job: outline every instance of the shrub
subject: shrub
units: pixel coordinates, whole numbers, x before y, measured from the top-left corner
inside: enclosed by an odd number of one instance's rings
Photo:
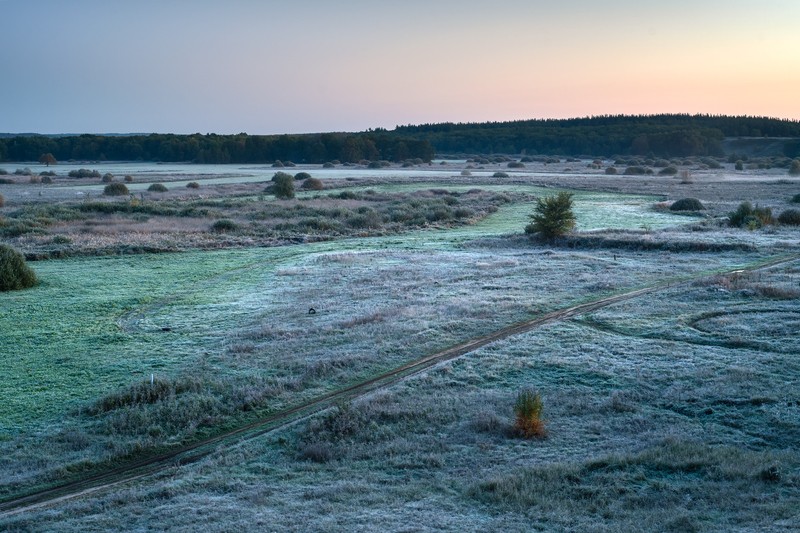
[[[294,179],[298,181],[300,181],[308,179],[312,177],[308,172],[299,172],[294,175]]]
[[[521,162],[516,161],[512,161],[507,164],[508,169],[509,168],[525,168],[525,164]]]
[[[273,185],[267,190],[280,199],[290,199],[295,197],[294,179],[292,175],[284,172],[277,172],[272,179]]]
[[[673,211],[695,211],[704,210],[705,208],[701,202],[701,201],[695,198],[684,198],[674,202],[669,209]]]
[[[641,166],[630,166],[625,169],[624,174],[627,175],[644,175],[648,173],[646,168]]]
[[[666,167],[661,169],[658,173],[658,175],[664,176],[668,175],[673,176],[671,175],[675,175],[678,173],[678,169],[676,167],[672,166],[668,166]]]
[[[276,160],[272,165],[273,168],[282,168],[285,166],[282,161],[278,160]]]
[[[331,162],[325,162],[324,164],[323,162],[322,168],[333,168],[336,166]]]
[[[789,174],[792,175],[800,175],[800,159],[796,159],[792,161],[792,162],[789,169]]]
[[[7,175],[8,173],[8,171],[6,169],[0,168],[0,175]]]
[[[15,184],[16,182],[15,180],[6,178],[0,178],[0,184]]]
[[[795,195],[794,195],[791,200],[792,203],[800,203],[800,193]]]
[[[0,195],[0,207],[4,207],[5,203],[5,199],[1,193]]]
[[[515,417],[515,428],[524,438],[544,438],[547,434],[542,416],[543,406],[541,395],[537,392],[529,390],[524,390],[518,394],[514,407]]]
[[[26,264],[24,256],[19,252],[10,246],[5,244],[0,244],[0,291],[20,290],[34,286],[38,281],[35,274],[31,268]]]
[[[742,160],[737,160],[734,167],[736,171],[740,171],[744,170],[744,165]]]
[[[114,181],[114,175],[110,173],[107,173],[102,176],[101,182],[106,183],[110,183]]]
[[[47,175],[43,175],[41,178],[41,183],[46,184],[52,184],[53,182],[53,180],[51,176]]]
[[[27,167],[26,167],[22,169],[16,169],[14,173],[16,175],[22,175],[29,176],[33,175],[33,173],[31,169]]]
[[[506,172],[498,171],[497,173],[496,171],[493,175],[494,178],[508,178],[509,176]]]
[[[617,168],[612,166],[605,168],[605,174],[608,175],[616,175],[618,172]]]
[[[147,190],[151,192],[157,192],[161,193],[169,191],[168,190],[168,189],[165,185],[158,183],[154,183],[149,186]]]
[[[469,170],[465,169],[461,171],[460,175],[463,176],[472,176],[472,172]]]
[[[552,239],[567,233],[572,230],[575,226],[576,219],[572,210],[572,193],[561,192],[554,196],[537,199],[537,203],[534,214],[530,215],[532,222],[526,226],[525,232],[529,234],[537,234],[546,239]]]
[[[134,181],[134,180],[133,176],[129,175],[125,175],[127,176],[124,176],[124,180],[126,183],[130,183]]]
[[[122,183],[112,183],[105,186],[104,191],[104,195],[111,196],[120,196],[129,194],[128,188]]]
[[[303,189],[312,190],[321,190],[324,188],[323,183],[320,179],[309,177],[303,182],[302,187]]]
[[[211,227],[212,231],[217,232],[224,232],[235,231],[239,229],[239,226],[233,221],[229,219],[221,219],[214,222]]]
[[[82,168],[77,170],[73,170],[68,173],[68,176],[74,178],[80,178],[93,177],[100,178],[100,173],[95,170],[86,169]]]
[[[371,169],[377,169],[382,168],[381,162],[379,161],[372,161],[366,166]]]
[[[800,210],[794,209],[789,209],[784,211],[780,214],[778,218],[778,222],[785,225],[800,225]]]
[[[198,182],[193,182],[195,181],[187,183],[186,187],[192,189],[198,189],[200,186]]]
[[[749,202],[742,202],[737,209],[729,215],[729,225],[735,227],[746,227],[749,229],[756,229],[769,224],[773,223],[772,213],[770,208],[753,207]]]

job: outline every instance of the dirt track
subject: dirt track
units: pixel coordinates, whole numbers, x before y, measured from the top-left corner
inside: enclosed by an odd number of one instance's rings
[[[547,323],[566,319],[611,305],[618,302],[694,281],[708,274],[662,282],[661,283],[547,313],[540,317],[503,328],[488,335],[473,339],[406,364],[385,373],[343,389],[336,390],[301,405],[288,409],[228,432],[158,455],[133,461],[118,467],[55,487],[34,492],[0,503],[0,517],[18,514],[90,494],[158,473],[169,468],[196,461],[218,449],[279,429],[299,420],[317,413],[341,401],[350,400],[395,383],[409,376],[423,371],[439,363],[454,359],[497,341],[528,332]],[[758,270],[798,260],[800,255],[780,257],[741,269],[716,272],[715,275],[747,270]]]

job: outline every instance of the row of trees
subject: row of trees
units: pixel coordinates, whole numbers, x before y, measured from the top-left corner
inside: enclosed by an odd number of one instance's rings
[[[728,137],[761,137],[796,138],[785,141],[785,156],[794,157],[800,154],[800,122],[763,117],[663,114],[630,116],[626,115],[604,116],[570,119],[552,119],[479,123],[448,123],[399,126],[392,133],[400,136],[429,141],[438,153],[510,153],[578,155],[642,155],[651,154],[661,157],[716,156],[722,155],[722,140]]]
[[[405,138],[383,132],[360,133],[333,133],[294,135],[273,135],[269,136],[240,134],[234,135],[199,134],[187,135],[161,134],[122,136],[83,135],[75,136],[21,136],[0,138],[0,161],[36,161],[43,154],[49,154],[56,160],[107,160],[215,163],[270,163],[276,160],[310,163],[323,163],[327,161],[356,162],[363,160],[377,160],[402,161],[409,159],[421,159],[428,162],[435,156],[429,141]]]

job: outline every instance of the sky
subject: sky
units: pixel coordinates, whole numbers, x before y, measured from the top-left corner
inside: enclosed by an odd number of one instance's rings
[[[499,121],[538,118],[563,118],[613,114],[700,113],[800,118],[800,0],[402,0],[0,0],[0,132],[77,133],[240,133],[259,134],[352,131],[419,123]]]

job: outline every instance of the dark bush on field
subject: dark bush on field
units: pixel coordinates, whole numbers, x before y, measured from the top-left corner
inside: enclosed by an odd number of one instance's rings
[[[676,167],[672,166],[668,166],[666,167],[661,169],[658,173],[658,175],[664,176],[669,175],[675,175],[678,173],[678,169]]]
[[[297,165],[291,161],[287,160],[288,161],[284,161],[283,163],[285,167],[294,167]]]
[[[625,169],[624,174],[627,175],[645,175],[653,172],[648,169],[644,167],[640,166],[630,166]]]
[[[280,199],[289,199],[294,198],[295,194],[294,183],[294,177],[290,174],[280,171],[279,170],[272,178],[273,185],[267,188],[267,192],[273,194]]]
[[[8,173],[9,172],[5,169],[0,168],[0,175],[7,175]]]
[[[157,192],[161,193],[169,191],[168,190],[168,189],[165,185],[158,183],[154,183],[149,186],[147,190],[150,192]]]
[[[791,200],[792,203],[800,203],[800,193],[795,195],[794,195]]]
[[[29,176],[33,175],[33,173],[31,169],[27,167],[26,167],[22,169],[16,169],[14,173],[16,175],[22,175]]]
[[[15,184],[16,182],[15,180],[6,178],[0,178],[0,184]]]
[[[77,170],[73,170],[68,173],[68,176],[72,178],[84,178],[89,177],[100,178],[101,176],[99,172],[95,170],[81,168]]]
[[[800,159],[796,159],[791,162],[789,169],[789,174],[792,175],[800,175]]]
[[[191,182],[187,183],[186,187],[192,189],[198,189],[200,186],[201,185],[197,182]]]
[[[38,281],[35,274],[31,268],[26,264],[24,256],[19,252],[10,246],[5,244],[0,244],[0,291],[20,290],[34,286]]]
[[[784,211],[780,214],[778,218],[778,222],[785,225],[800,225],[800,210],[794,209],[789,209]]]
[[[525,168],[525,164],[521,162],[516,161],[512,161],[507,164],[508,169],[509,168]]]
[[[605,168],[605,174],[608,175],[616,175],[618,172],[617,168],[612,166]]]
[[[508,178],[509,176],[506,172],[498,171],[497,173],[496,171],[493,175],[494,178]]]
[[[41,177],[41,183],[46,184],[51,184],[54,182],[53,181],[52,177],[48,175],[45,175]]]
[[[229,219],[221,219],[214,222],[211,227],[212,231],[221,233],[224,232],[229,232],[238,230],[240,226],[233,221]]]
[[[285,166],[282,161],[278,160],[276,160],[272,165],[273,168],[282,168]]]
[[[308,172],[299,172],[294,175],[294,179],[297,181],[300,181],[308,179],[312,177]]]
[[[737,160],[735,163],[735,167],[734,167],[736,171],[740,171],[744,170],[744,165],[742,160]]]
[[[354,200],[361,199],[361,195],[355,192],[351,191],[341,191],[343,192],[330,194],[330,197],[333,198],[347,200]]]
[[[753,207],[750,202],[742,202],[735,212],[730,213],[729,218],[729,225],[733,227],[745,227],[749,229],[755,229],[774,223],[771,209],[767,207],[762,208],[758,206]]]
[[[5,199],[3,195],[1,193],[0,195],[0,208],[5,206]]]
[[[106,183],[110,183],[114,181],[114,175],[110,173],[107,173],[102,176],[101,182]]]
[[[129,175],[125,175],[127,176],[124,176],[124,180],[126,183],[130,183],[134,181],[134,180],[133,176]]]
[[[129,191],[127,187],[122,183],[111,183],[104,188],[104,195],[111,196],[117,196],[128,195]]]
[[[323,183],[320,179],[309,177],[302,183],[302,188],[308,190],[321,190],[324,188]]]
[[[380,161],[372,161],[366,166],[371,169],[377,169],[382,168],[382,165]]]
[[[40,173],[40,177],[41,176],[55,177],[57,175],[56,172],[52,171],[44,171]]]
[[[325,162],[324,164],[323,162],[322,168],[333,168],[336,166],[331,162]]]
[[[705,208],[701,201],[695,198],[684,198],[674,202],[669,209],[673,211],[695,211],[704,210]]]

